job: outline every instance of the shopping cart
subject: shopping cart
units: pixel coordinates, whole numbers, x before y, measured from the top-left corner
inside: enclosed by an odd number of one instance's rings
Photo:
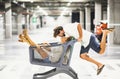
[[[53,62],[51,57],[51,62],[48,63],[44,62],[43,61],[39,55],[39,54],[35,52],[37,51],[33,50],[37,47],[34,47],[30,46],[29,48],[30,60],[31,64],[46,66],[55,67],[54,69],[53,67],[53,69],[43,73],[36,73],[33,75],[33,79],[45,79],[60,73],[64,73],[70,76],[74,79],[78,79],[77,74],[70,66],[70,62],[72,54],[72,50],[73,46],[76,41],[77,40],[74,40],[70,41],[64,44],[60,44],[56,42],[54,43],[48,43],[50,44],[44,47],[46,47],[51,48],[51,52],[49,53],[55,52],[55,53],[59,52],[60,53],[58,58],[59,58],[58,60],[54,61]]]

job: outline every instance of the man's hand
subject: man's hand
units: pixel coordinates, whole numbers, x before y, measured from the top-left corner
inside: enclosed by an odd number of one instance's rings
[[[78,38],[77,41],[80,42],[82,41],[82,38]]]

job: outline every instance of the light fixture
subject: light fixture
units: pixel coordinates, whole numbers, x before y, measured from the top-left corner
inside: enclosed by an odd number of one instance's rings
[[[2,14],[0,14],[0,17],[2,17]]]
[[[33,0],[29,1],[32,3],[33,3]]]
[[[36,13],[39,13],[40,12],[47,16],[49,14],[44,10],[42,10],[44,9],[39,6],[38,7],[37,5],[36,10],[37,8]]]
[[[70,6],[71,4],[71,2],[67,3],[67,6]]]
[[[37,9],[40,9],[40,6],[37,6]]]
[[[12,0],[14,1],[12,2],[17,4],[18,2],[16,0]]]

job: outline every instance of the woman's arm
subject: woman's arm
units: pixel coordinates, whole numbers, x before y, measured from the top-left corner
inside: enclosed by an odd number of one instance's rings
[[[79,35],[78,41],[80,42],[82,39],[83,35],[82,30],[82,25],[81,27],[80,22],[77,26],[77,28]]]

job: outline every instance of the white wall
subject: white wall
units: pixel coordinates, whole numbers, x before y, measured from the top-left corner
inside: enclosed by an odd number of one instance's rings
[[[71,16],[61,16],[56,18],[56,17],[45,16],[43,19],[43,23],[45,22],[47,24],[43,24],[43,28],[44,27],[51,27],[62,26],[63,25],[71,22]]]
[[[64,25],[71,22],[71,16],[66,17],[68,16],[61,16],[59,17],[58,18],[56,22],[57,25]]]
[[[50,27],[55,25],[55,21],[54,17],[46,16],[44,16],[43,19],[43,27]]]

